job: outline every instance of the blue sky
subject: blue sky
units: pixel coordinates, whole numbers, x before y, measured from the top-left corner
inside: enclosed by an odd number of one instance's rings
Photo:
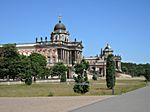
[[[80,42],[82,39],[84,47],[83,51],[83,55],[86,56],[96,55],[100,53],[100,49],[105,47],[108,42],[113,48],[115,54],[122,56],[122,60],[126,62],[146,63],[150,63],[150,0],[0,0],[0,44],[9,43],[22,43],[35,42],[35,37],[50,37],[50,34],[53,30],[54,26],[58,21],[58,16],[61,15],[62,17],[62,21],[65,25],[67,29],[70,33],[70,39],[73,40],[77,38]]]

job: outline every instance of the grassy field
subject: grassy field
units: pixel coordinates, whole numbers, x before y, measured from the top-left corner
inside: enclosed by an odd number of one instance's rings
[[[51,96],[76,96],[81,94],[78,94],[74,93],[73,88],[72,90],[74,83],[72,82],[71,84],[71,81],[68,85],[68,83],[47,83],[33,84],[30,86],[24,85],[26,84],[10,85],[0,85],[0,97],[35,97],[42,96],[40,97]],[[142,87],[146,86],[146,83],[142,80],[138,79],[134,80],[130,79],[131,80],[118,80],[116,81],[115,92],[116,95],[128,92]],[[111,95],[111,90],[107,89],[105,80],[103,79],[101,79],[97,81],[90,81],[90,91],[84,95]]]

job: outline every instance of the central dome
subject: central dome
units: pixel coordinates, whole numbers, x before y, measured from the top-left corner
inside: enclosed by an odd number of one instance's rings
[[[107,51],[105,52],[109,51],[113,51],[109,44],[107,44],[107,45],[104,49],[104,51]]]
[[[56,24],[54,28],[54,31],[59,30],[66,30],[66,28],[64,24],[63,23],[62,24],[60,20],[59,23]]]

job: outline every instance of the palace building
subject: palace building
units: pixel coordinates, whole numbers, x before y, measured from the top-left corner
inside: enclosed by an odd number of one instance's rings
[[[34,52],[39,53],[46,57],[47,61],[47,66],[53,66],[55,62],[56,63],[59,62],[63,62],[64,64],[70,68],[67,74],[67,78],[71,78],[73,77],[71,74],[71,67],[76,63],[80,62],[82,58],[82,50],[83,48],[82,41],[79,42],[75,39],[74,41],[70,41],[69,36],[70,35],[68,31],[67,31],[65,26],[61,21],[61,19],[59,19],[58,23],[54,26],[54,30],[51,32],[50,37],[46,37],[44,38],[40,37],[40,39],[36,38],[36,42],[34,43],[20,44],[16,44],[16,46],[18,50],[19,54],[25,55],[28,56],[32,53]]]
[[[54,65],[55,63],[59,62],[63,62],[69,69],[67,73],[67,78],[73,78],[72,68],[76,62],[77,63],[78,63],[83,59],[82,52],[83,47],[82,42],[83,41],[77,41],[75,38],[74,41],[71,41],[69,37],[70,35],[69,30],[68,32],[65,26],[62,22],[60,16],[58,22],[54,27],[54,28],[49,37],[44,37],[46,38],[40,37],[41,38],[36,38],[35,42],[33,43],[15,44],[19,54],[28,56],[32,53],[39,53],[46,57],[47,61],[47,66],[50,67]],[[110,45],[107,44],[103,51],[101,48],[101,52],[100,55],[96,56],[93,56],[84,58],[85,59],[89,62],[90,67],[89,68],[89,74],[93,72],[91,71],[96,71],[98,76],[104,77],[105,75],[106,77],[106,59],[109,54],[113,54],[113,50],[111,49]],[[121,56],[114,56],[114,60],[116,65],[116,70],[117,72],[121,72]]]
[[[106,76],[106,61],[107,57],[109,54],[113,54],[113,51],[109,44],[107,44],[107,45],[104,49],[104,51],[102,48],[100,54],[96,56],[93,56],[85,58],[89,63],[90,67],[89,68],[89,73],[93,73],[93,71],[96,71],[96,73],[99,77],[103,77]],[[121,56],[117,56],[115,55],[114,57],[116,72],[122,72],[121,67]]]

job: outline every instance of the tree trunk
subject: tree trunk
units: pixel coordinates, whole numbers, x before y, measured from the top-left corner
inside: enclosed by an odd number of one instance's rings
[[[10,81],[9,76],[8,74],[7,76],[7,82],[9,82]]]
[[[114,87],[112,87],[112,95],[114,95]]]

